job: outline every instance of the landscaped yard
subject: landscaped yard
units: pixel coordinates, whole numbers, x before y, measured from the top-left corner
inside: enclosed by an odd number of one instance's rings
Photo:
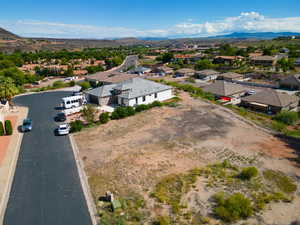
[[[232,223],[241,218],[246,219],[247,224],[289,224],[296,219],[300,220],[299,210],[300,200],[298,189],[300,170],[296,163],[298,159],[294,149],[285,142],[245,122],[228,109],[193,98],[186,93],[180,93],[181,101],[177,107],[168,107],[154,108],[124,119],[110,121],[106,124],[86,129],[74,135],[80,150],[80,156],[84,161],[93,195],[104,224],[217,224],[222,220],[226,221],[231,211],[225,212],[222,207],[229,205],[233,202],[240,201],[246,205],[250,202],[249,211],[232,216]],[[107,191],[111,191],[122,204],[122,208],[112,212],[105,202],[98,201],[99,197],[104,196]],[[248,180],[241,178],[240,174],[245,167],[255,167],[258,171],[255,177]],[[244,196],[235,195],[231,196],[234,192],[243,193]],[[225,193],[216,200],[216,193]],[[244,207],[244,205],[234,205],[234,207]]]

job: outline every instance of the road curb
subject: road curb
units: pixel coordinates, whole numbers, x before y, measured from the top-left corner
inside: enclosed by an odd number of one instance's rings
[[[100,220],[99,219],[97,216],[97,210],[95,205],[94,202],[88,182],[87,176],[84,170],[84,164],[79,155],[79,153],[77,145],[74,139],[72,134],[70,134],[69,137],[71,145],[75,159],[80,180],[81,184],[84,194],[87,204],[90,215],[93,225],[97,225],[101,224],[96,222]]]
[[[3,193],[3,197],[1,198],[0,205],[0,224],[3,224],[4,220],[4,218],[8,203],[12,185],[14,178],[15,172],[20,151],[21,145],[23,138],[24,133],[19,133],[16,146],[15,146],[13,155],[12,160],[10,163],[10,165],[8,173],[8,180],[5,186]],[[24,107],[21,108],[25,108],[25,118],[27,117],[28,113],[28,108]],[[17,126],[18,128],[18,122],[24,118],[18,118],[16,127]]]

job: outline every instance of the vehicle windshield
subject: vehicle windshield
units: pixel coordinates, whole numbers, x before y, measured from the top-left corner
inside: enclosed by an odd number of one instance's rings
[[[23,125],[31,125],[31,121],[29,120],[24,120]]]

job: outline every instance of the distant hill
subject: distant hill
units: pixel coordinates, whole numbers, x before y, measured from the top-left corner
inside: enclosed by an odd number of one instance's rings
[[[248,33],[243,33],[235,32],[230,34],[224,35],[220,35],[210,38],[231,38],[248,39],[252,38],[257,39],[271,39],[279,37],[290,36],[300,36],[300,33],[290,32],[266,32]]]
[[[0,39],[5,40],[11,40],[20,39],[22,38],[14,34],[13,33],[6,30],[0,27]]]

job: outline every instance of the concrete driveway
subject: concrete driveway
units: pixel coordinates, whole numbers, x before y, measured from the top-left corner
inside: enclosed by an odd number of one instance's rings
[[[55,136],[54,131],[57,126],[54,117],[58,111],[54,108],[60,103],[61,98],[70,94],[67,92],[50,92],[37,94],[21,96],[15,99],[16,104],[29,107],[29,113],[28,117],[33,120],[33,130],[24,135],[11,192],[4,220],[4,225],[90,225],[92,224],[80,182],[72,150],[68,136]]]

